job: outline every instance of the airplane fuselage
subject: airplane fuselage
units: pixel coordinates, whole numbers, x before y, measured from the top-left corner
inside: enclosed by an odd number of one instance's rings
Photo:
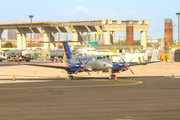
[[[76,57],[66,60],[66,63],[71,64],[75,64],[80,62],[81,61],[84,65],[85,63],[86,69],[86,70],[91,71],[100,71],[107,72],[109,68],[113,67],[112,66],[112,63],[105,57],[107,56],[97,55],[92,55],[90,56],[80,56]]]

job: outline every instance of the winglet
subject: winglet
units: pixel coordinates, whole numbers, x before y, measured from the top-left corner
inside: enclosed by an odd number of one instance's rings
[[[17,57],[17,61],[20,66],[20,63]]]

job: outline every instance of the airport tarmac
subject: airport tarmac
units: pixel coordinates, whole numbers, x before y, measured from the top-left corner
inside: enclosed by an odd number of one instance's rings
[[[144,66],[139,66],[131,67],[136,75],[134,76],[128,71],[118,74],[118,81],[108,80],[108,73],[92,73],[91,78],[85,73],[77,74],[75,80],[66,80],[67,72],[59,70],[60,76],[61,78],[56,78],[57,73],[57,69],[51,68],[38,67],[22,65],[19,66],[14,63],[8,63],[4,62],[0,64],[1,71],[0,76],[1,85],[0,83],[0,119],[7,120],[51,120],[67,119],[70,120],[85,120],[89,119],[98,120],[157,120],[179,120],[180,118],[179,112],[180,112],[179,94],[180,90],[180,80],[178,77],[172,78],[170,76],[172,70],[174,70],[176,76],[178,76],[178,67],[170,63],[157,63]],[[16,74],[16,81],[12,81],[12,74]],[[51,63],[42,63],[45,64],[53,64]],[[163,74],[159,71],[165,72]],[[5,84],[2,84],[2,80]]]
[[[122,78],[118,78],[118,81],[110,81],[107,79],[89,79],[83,78],[69,81],[63,78],[55,79],[27,79],[23,81],[33,81],[28,83],[6,84],[0,84],[0,119],[5,120],[57,120],[61,119],[76,120],[140,120],[179,120],[180,118],[179,112],[180,112],[179,96],[180,88],[180,80],[176,78],[164,77],[124,77]],[[38,82],[32,82],[34,81],[40,81]]]

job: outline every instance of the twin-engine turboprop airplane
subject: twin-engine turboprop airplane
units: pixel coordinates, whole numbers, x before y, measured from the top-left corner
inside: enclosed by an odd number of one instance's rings
[[[132,70],[131,71],[130,66],[143,65],[145,65],[151,63],[156,63],[154,62],[141,63],[141,61],[139,61],[139,63],[130,64],[132,60],[128,63],[126,63],[122,58],[123,62],[116,63],[112,64],[107,58],[108,57],[100,55],[82,56],[77,56],[73,58],[72,59],[70,48],[69,50],[68,42],[70,41],[58,41],[63,44],[66,60],[67,58],[66,63],[67,63],[71,64],[67,66],[47,65],[31,64],[27,64],[25,65],[38,66],[44,67],[57,68],[64,69],[68,72],[66,73],[69,74],[68,79],[73,79],[73,78],[72,74],[76,74],[79,72],[87,72],[90,76],[90,72],[95,71],[109,72],[109,79],[114,79],[115,76],[114,73],[119,73],[125,71],[129,69],[132,73],[133,74],[134,74]],[[51,42],[42,42],[45,43],[53,43]],[[20,64],[18,59],[18,64]],[[55,43],[57,42],[52,42]],[[156,61],[159,62],[161,61]]]
[[[99,68],[101,63],[97,63],[98,64],[95,66],[91,66],[96,64],[94,63],[92,64],[87,64],[86,67],[87,67],[89,71],[96,71],[109,72],[109,79],[114,79],[115,77],[114,73],[119,73],[125,71],[129,69],[130,70],[132,74],[134,74],[132,70],[131,71],[130,66],[143,65],[145,65],[151,63],[156,63],[154,62],[150,62],[142,63],[139,58],[139,63],[130,64],[133,59],[128,63],[127,63],[121,58],[123,61],[124,62],[114,63],[115,64],[110,63],[110,62],[107,58],[106,56],[100,55],[83,56],[80,56],[72,58],[71,56],[71,52],[68,45],[67,42],[68,43],[66,40],[67,43],[65,43],[63,43],[64,49],[66,55],[67,61],[66,59],[66,63],[72,64],[76,64],[81,61],[85,63],[87,63],[89,61],[94,61],[96,62],[98,60],[101,62],[101,60],[105,59],[108,63],[104,64],[104,66],[109,66],[109,63],[112,64],[112,67],[108,69],[98,69]],[[160,61],[155,61],[158,62]],[[92,69],[95,68],[96,68],[96,69]]]
[[[79,72],[88,72],[88,74],[90,75],[89,71],[90,72],[95,71],[102,71],[104,72],[109,70],[107,69],[111,69],[113,66],[111,62],[101,55],[87,56],[80,56],[73,58],[71,56],[71,52],[67,43],[69,42],[67,41],[61,41],[61,43],[63,43],[64,50],[65,54],[65,56],[67,60],[66,62],[70,64],[71,65],[65,66],[46,65],[32,64],[27,64],[25,65],[37,66],[46,67],[57,68],[64,69],[68,72],[66,73],[69,74],[68,79],[73,79],[72,73],[73,74],[77,74]],[[20,64],[18,59],[17,58],[18,64]],[[45,41],[44,43],[46,43]],[[48,41],[47,43],[49,43]]]

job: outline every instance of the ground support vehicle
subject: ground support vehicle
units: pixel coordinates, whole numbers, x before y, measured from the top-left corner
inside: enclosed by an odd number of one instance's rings
[[[64,54],[64,50],[60,49],[61,50],[54,50],[50,51],[49,55],[50,53],[50,60],[52,61],[56,60],[57,61],[63,62],[62,59],[63,61]]]
[[[4,51],[0,50],[0,62],[2,62],[2,60],[6,60],[7,58],[6,53]]]
[[[18,57],[19,61],[24,61],[29,62],[31,60],[34,53],[33,51],[18,50],[10,50],[12,51],[8,51],[6,52],[7,56],[7,60],[8,62],[12,61],[16,61]]]

